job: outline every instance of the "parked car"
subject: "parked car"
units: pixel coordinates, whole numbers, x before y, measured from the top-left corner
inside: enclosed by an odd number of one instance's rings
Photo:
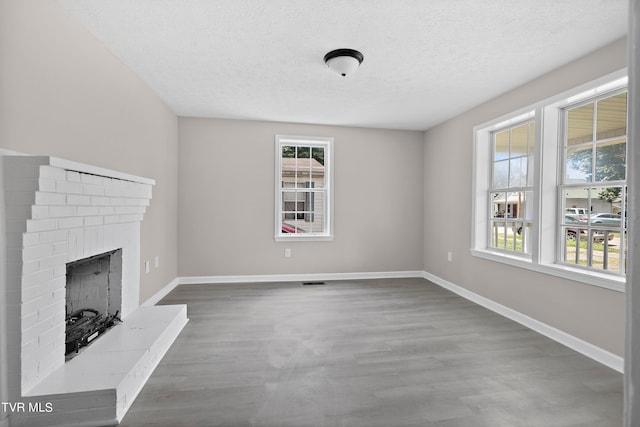
[[[293,227],[289,225],[285,224],[282,224],[281,230],[282,228],[282,233],[297,233],[297,230]]]
[[[621,225],[621,215],[617,214],[609,213],[597,213],[599,214],[594,214],[590,216],[590,220],[592,224],[597,224],[610,225],[618,227]]]
[[[606,232],[601,230],[597,230],[593,232],[593,242],[603,242],[605,239],[605,235],[607,236],[607,240],[612,240],[614,236],[613,232]],[[575,240],[578,232],[578,229],[581,236],[581,240],[586,234],[586,228],[567,228],[567,238],[571,240]],[[569,215],[565,215],[565,224],[584,224],[584,221],[579,220]]]
[[[589,218],[589,213],[588,209],[584,208],[566,208],[565,211],[565,217],[569,216],[570,217],[577,219],[579,221],[583,222],[587,222]]]

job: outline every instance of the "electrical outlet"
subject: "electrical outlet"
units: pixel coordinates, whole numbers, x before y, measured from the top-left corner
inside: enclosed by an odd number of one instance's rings
[[[284,256],[286,257],[290,257],[292,256],[291,249],[292,248],[285,248],[284,252]]]
[[[447,255],[447,259],[450,263],[452,261],[453,255],[452,257],[452,252],[448,252]]]
[[[147,259],[147,261],[145,261],[144,265],[145,269],[145,273],[149,273],[150,269],[150,263]]]

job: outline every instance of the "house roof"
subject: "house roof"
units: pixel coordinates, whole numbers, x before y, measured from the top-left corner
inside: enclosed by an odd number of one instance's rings
[[[281,164],[283,173],[293,173],[297,171],[304,173],[309,173],[310,171],[314,175],[324,175],[324,166],[315,159],[303,158],[281,158]]]

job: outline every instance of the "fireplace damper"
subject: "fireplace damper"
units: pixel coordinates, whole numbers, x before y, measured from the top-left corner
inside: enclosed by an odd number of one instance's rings
[[[65,355],[68,360],[74,356],[84,347],[88,345],[114,325],[120,321],[119,316],[121,308],[122,249],[115,250],[66,264],[66,302]]]

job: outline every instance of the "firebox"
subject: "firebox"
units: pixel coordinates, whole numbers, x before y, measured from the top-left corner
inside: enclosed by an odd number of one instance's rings
[[[122,249],[118,249],[72,262],[66,264],[65,347],[65,355],[67,360],[71,359],[84,347],[88,345],[114,325],[120,321],[120,314],[122,303]]]

